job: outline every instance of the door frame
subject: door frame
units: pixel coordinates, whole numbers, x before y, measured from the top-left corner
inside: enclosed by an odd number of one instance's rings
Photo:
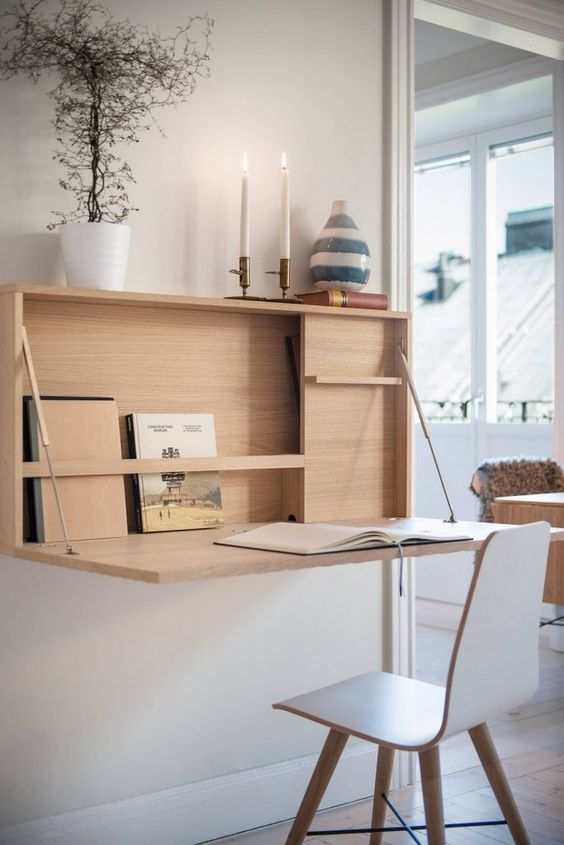
[[[382,0],[383,90],[382,113],[382,249],[381,278],[387,280],[391,308],[410,311],[413,300],[413,222],[414,107],[414,27],[415,17],[518,47],[528,44],[528,49],[558,61],[553,80],[553,118],[555,173],[554,243],[555,261],[555,318],[561,326],[564,320],[564,173],[564,13],[554,3],[553,8],[522,0]],[[397,567],[388,567],[385,581],[388,615],[384,621],[391,633],[388,639],[385,660],[387,670],[413,676],[415,669],[415,576],[413,560],[406,565],[405,578],[409,599],[399,598]],[[555,400],[555,417],[564,420],[564,339],[556,333]],[[394,781],[397,787],[414,780],[414,767],[408,759],[401,759]],[[564,460],[564,430],[559,438],[555,424],[555,456]]]

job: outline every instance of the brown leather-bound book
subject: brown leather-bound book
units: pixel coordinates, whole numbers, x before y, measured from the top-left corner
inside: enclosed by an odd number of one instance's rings
[[[315,291],[298,294],[298,297],[306,304],[337,307],[348,308],[362,308],[382,310],[388,310],[388,295],[380,293],[348,292],[342,291],[331,290],[327,291]]]
[[[42,406],[50,442],[51,456],[54,462],[61,460],[122,460],[117,403],[114,399],[50,397],[42,397]],[[122,475],[60,476],[57,480],[64,515],[71,541],[123,536],[127,535],[124,480]],[[29,519],[29,539],[38,542],[54,542],[64,539],[58,513],[51,478],[30,479],[27,488]],[[24,397],[26,460],[46,461],[45,451],[40,441],[34,403],[31,397]]]

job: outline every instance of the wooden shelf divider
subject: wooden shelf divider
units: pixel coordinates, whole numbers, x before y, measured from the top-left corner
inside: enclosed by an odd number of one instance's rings
[[[130,459],[102,461],[64,461],[54,462],[53,467],[56,476],[71,476],[112,475],[146,473],[160,473],[166,471],[183,471],[187,472],[206,471],[236,471],[303,468],[305,464],[305,456],[297,454],[282,455],[235,456],[229,457],[157,459]],[[50,473],[46,462],[23,462],[22,467],[22,478],[48,477]]]
[[[309,375],[305,377],[306,383],[326,385],[356,385],[389,386],[402,386],[402,379],[399,377],[359,376],[319,375]]]

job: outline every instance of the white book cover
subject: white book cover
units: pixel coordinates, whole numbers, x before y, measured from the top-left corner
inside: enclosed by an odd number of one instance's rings
[[[470,540],[469,536],[460,531],[458,526],[420,518],[408,518],[391,521],[387,526],[366,526],[362,527],[323,523],[308,523],[282,522],[269,524],[215,541],[219,545],[228,545],[305,555],[322,554],[334,552],[351,551],[397,545]]]
[[[144,474],[137,476],[133,483],[139,485],[136,497],[138,529],[145,532],[184,530],[218,527],[223,524],[223,516],[218,471],[185,472],[176,470],[157,474]],[[149,414],[142,413],[129,415],[127,419],[131,453],[138,458],[167,458],[217,457],[214,419],[212,414]]]

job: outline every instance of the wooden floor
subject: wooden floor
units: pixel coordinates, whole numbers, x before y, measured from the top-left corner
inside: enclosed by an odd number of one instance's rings
[[[533,845],[564,845],[564,654],[541,648],[541,682],[537,694],[519,713],[503,716],[489,723],[497,747]],[[502,818],[469,739],[466,733],[441,743],[445,821]],[[454,636],[452,631],[418,625],[417,632],[419,677],[432,682],[444,683]],[[370,827],[371,802],[363,801],[322,812],[316,817],[315,829],[337,827]],[[447,832],[447,845],[493,845],[514,841],[504,826],[475,829],[452,829]],[[217,845],[283,845],[291,824],[287,822],[216,841]],[[392,792],[390,797],[401,814],[414,824],[424,822],[421,789],[417,785]],[[307,837],[308,845],[368,845],[368,834]],[[413,845],[413,840],[404,831],[385,835],[385,845]],[[419,841],[426,844],[427,838],[423,832],[418,832]]]

